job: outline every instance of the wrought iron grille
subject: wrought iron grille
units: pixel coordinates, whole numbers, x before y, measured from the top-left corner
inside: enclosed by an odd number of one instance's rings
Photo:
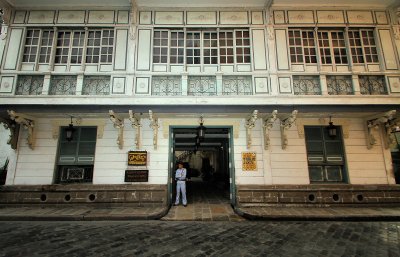
[[[77,78],[76,76],[52,76],[51,79],[50,84],[49,95],[74,95],[76,90]]]
[[[223,95],[251,95],[252,93],[252,83],[251,76],[224,76],[223,79]]]
[[[195,96],[211,96],[216,95],[216,77],[210,76],[189,76],[188,81],[188,95]]]
[[[354,92],[352,84],[352,80],[351,76],[327,76],[327,82],[328,94],[331,95],[350,95],[354,94]]]
[[[21,75],[23,76],[18,76],[18,80],[16,90],[16,95],[39,95],[42,93],[44,78],[44,76],[37,76]]]
[[[361,94],[366,95],[383,95],[388,94],[387,89],[385,83],[385,77],[383,76],[373,76],[367,75],[369,76],[359,76],[360,90]]]
[[[317,76],[293,76],[294,94],[297,95],[321,95],[321,90],[319,77]]]
[[[85,95],[109,95],[110,93],[110,77],[108,76],[85,76],[83,82],[82,94]]]
[[[180,76],[154,76],[152,79],[152,95],[163,96],[169,96],[182,95],[181,78]]]

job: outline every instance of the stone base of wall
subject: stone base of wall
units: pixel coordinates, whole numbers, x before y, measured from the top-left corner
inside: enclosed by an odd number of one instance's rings
[[[48,206],[49,205],[65,205],[88,204],[95,204],[105,206],[165,206],[167,203],[167,185],[90,185],[75,184],[71,185],[49,185],[27,186],[0,186],[0,205],[6,205],[21,206],[35,204]]]
[[[381,206],[383,205],[400,206],[400,185],[276,185],[272,186],[254,185],[237,185],[237,203],[239,207],[260,206],[295,206],[324,207],[337,205],[354,206],[377,205]]]

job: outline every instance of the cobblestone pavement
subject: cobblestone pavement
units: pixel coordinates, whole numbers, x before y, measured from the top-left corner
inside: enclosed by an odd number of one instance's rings
[[[267,222],[263,221],[255,222],[248,221],[240,222],[208,222],[144,221],[106,221],[46,222],[42,221],[28,222],[11,222],[0,222],[0,256],[30,256],[69,256],[162,256],[291,256],[371,256],[375,257],[388,256],[392,257],[400,256],[400,222]]]

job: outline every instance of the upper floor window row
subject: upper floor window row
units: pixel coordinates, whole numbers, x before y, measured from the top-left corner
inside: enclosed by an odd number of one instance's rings
[[[218,32],[216,31],[191,31],[155,30],[153,40],[153,64],[184,64],[186,59],[186,64],[249,64],[251,60],[250,41],[249,30],[226,30]]]
[[[379,63],[377,47],[373,29],[349,29],[347,33],[341,30],[320,30],[316,33],[311,29],[289,29],[288,33],[291,62],[294,64],[316,64],[318,61],[318,54],[319,52],[320,63],[328,65],[335,64],[348,64],[349,60],[348,55],[350,54],[352,63],[357,64],[375,64]],[[350,49],[350,53],[348,53],[348,49]]]
[[[81,64],[83,60],[87,63],[95,64],[102,63],[112,63],[112,59],[114,46],[114,29],[93,29],[85,30],[81,29],[67,30],[59,30],[55,32],[51,29],[28,29],[26,36],[22,63],[30,63],[47,64],[52,63],[52,56],[54,53],[54,64]],[[53,53],[53,47],[55,45],[55,52]]]

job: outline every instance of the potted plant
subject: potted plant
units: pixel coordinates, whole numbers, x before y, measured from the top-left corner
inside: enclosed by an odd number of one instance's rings
[[[6,180],[7,174],[7,170],[9,162],[9,159],[7,158],[4,164],[0,169],[0,185],[4,185]]]

